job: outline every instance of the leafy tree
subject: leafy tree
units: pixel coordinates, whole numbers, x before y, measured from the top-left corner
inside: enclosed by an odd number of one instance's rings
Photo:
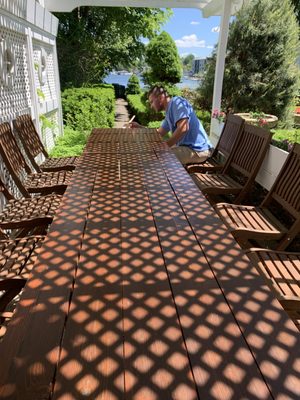
[[[126,94],[137,94],[141,93],[141,91],[139,79],[136,74],[132,74],[128,81],[127,85]]]
[[[195,57],[193,54],[191,54],[187,55],[188,56],[182,58],[182,62],[183,68],[185,71],[191,71],[192,69],[193,59],[194,61]]]
[[[86,6],[77,8],[69,13],[55,13],[59,20],[59,29],[57,39],[58,55],[62,87],[71,86],[80,86],[86,84],[99,83],[107,73],[121,65],[134,65],[144,52],[144,45],[141,41],[141,37],[152,39],[159,30],[161,26],[170,16],[170,10],[164,10],[147,8],[113,7],[92,7]]]
[[[299,26],[300,24],[300,0],[291,0],[292,3],[294,7],[294,11],[296,15],[298,22]]]
[[[164,31],[162,33],[151,40],[146,49],[146,62],[150,69],[147,73],[144,74],[144,81],[149,84],[157,83],[157,81],[164,82],[168,82],[174,84],[180,82],[182,74],[182,70],[180,58],[174,41],[169,34]]]
[[[294,97],[298,81],[298,69],[295,62],[299,46],[298,37],[298,27],[293,9],[289,0],[257,0],[251,2],[238,13],[235,20],[230,26],[223,87],[223,100],[225,108],[233,108],[235,112],[258,111],[274,114],[281,118],[285,116],[289,106]],[[215,63],[216,57],[214,53],[211,61],[208,65],[203,85],[200,91],[205,105],[211,107]]]

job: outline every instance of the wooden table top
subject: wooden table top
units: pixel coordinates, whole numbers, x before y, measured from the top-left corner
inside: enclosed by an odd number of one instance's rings
[[[300,395],[300,335],[270,291],[176,158],[153,130],[94,129],[48,234],[36,264],[0,348],[0,399],[88,399],[92,400],[137,399],[187,400],[194,399],[298,399]]]

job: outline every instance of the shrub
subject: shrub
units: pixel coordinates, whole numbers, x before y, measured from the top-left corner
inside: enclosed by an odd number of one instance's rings
[[[147,127],[150,128],[159,128],[161,126],[161,122],[163,121],[152,121],[148,123]]]
[[[127,85],[126,94],[126,95],[131,94],[137,94],[141,93],[141,91],[139,79],[136,74],[132,74],[128,81]]]
[[[196,114],[198,118],[201,122],[207,134],[209,134],[210,130],[211,115],[210,112],[203,110],[195,110]]]
[[[75,156],[81,155],[87,139],[87,135],[82,132],[76,131],[69,127],[64,127],[64,135],[58,138],[56,142],[55,147],[51,150],[50,155],[52,157]]]
[[[62,94],[62,102],[64,119],[64,123],[75,130],[82,131],[89,131],[93,128],[98,127],[112,127],[114,123],[115,99],[113,86],[109,85],[104,85],[100,87],[86,88],[80,88],[66,89]]]
[[[272,139],[272,144],[277,147],[287,151],[290,151],[294,143],[300,143],[300,131],[295,129],[296,130],[290,130],[277,129],[271,131],[274,132]]]
[[[175,84],[181,81],[180,80],[182,75],[182,68],[180,59],[176,45],[174,41],[169,34],[164,31],[162,33],[151,40],[146,49],[146,62],[150,69],[148,72],[144,73],[144,80],[146,83],[151,85],[157,81],[167,82]]]
[[[136,119],[140,124],[144,125],[148,125],[149,122],[152,121],[162,120],[164,118],[164,114],[162,112],[158,113],[154,112],[156,111],[151,110],[146,99],[147,95],[143,94],[140,94],[136,95],[128,95],[127,98],[128,104],[131,110],[132,114],[136,115]]]

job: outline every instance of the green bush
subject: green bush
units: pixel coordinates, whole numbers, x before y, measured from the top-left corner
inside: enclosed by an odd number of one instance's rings
[[[91,131],[92,128],[99,127],[112,127],[114,123],[115,113],[115,99],[114,90],[112,85],[102,85],[98,87],[88,88],[78,88],[66,89],[62,94],[62,102],[64,121],[65,125],[79,131]]]
[[[82,152],[87,140],[87,135],[82,132],[76,131],[69,127],[64,127],[64,135],[58,138],[56,142],[55,147],[51,150],[50,155],[52,157],[75,156],[81,155]]]
[[[126,94],[126,95],[133,94],[137,94],[141,93],[140,82],[138,76],[134,74],[132,74],[128,81],[127,85]]]
[[[196,114],[198,118],[201,122],[207,134],[209,134],[210,130],[211,115],[210,112],[203,110],[195,110]]]
[[[273,134],[272,139],[272,144],[277,147],[287,151],[290,151],[294,143],[300,143],[300,130],[295,129],[293,130],[276,129],[272,130]]]
[[[143,125],[147,126],[150,121],[154,121],[161,120],[164,118],[164,113],[160,112],[161,113],[157,113],[151,109],[149,107],[146,94],[138,94],[134,95],[128,95],[127,98],[128,104],[132,114],[136,115],[136,121]]]
[[[180,59],[176,45],[173,39],[167,32],[164,31],[152,39],[146,48],[146,63],[150,69],[143,74],[145,83],[152,85],[157,81],[167,82],[175,84],[180,82],[182,74],[182,68]]]
[[[159,128],[161,126],[161,122],[163,121],[152,121],[148,123],[147,127],[150,128]]]

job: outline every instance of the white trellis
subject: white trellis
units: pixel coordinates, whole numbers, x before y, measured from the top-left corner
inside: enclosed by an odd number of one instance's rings
[[[29,113],[35,122],[39,133],[42,134],[48,148],[52,147],[54,143],[54,136],[62,131],[62,120],[59,78],[56,51],[56,39],[58,24],[58,19],[43,7],[43,1],[29,0],[0,0],[0,122],[11,121],[20,114]],[[49,120],[53,121],[52,128],[41,130],[40,115],[45,115]]]

